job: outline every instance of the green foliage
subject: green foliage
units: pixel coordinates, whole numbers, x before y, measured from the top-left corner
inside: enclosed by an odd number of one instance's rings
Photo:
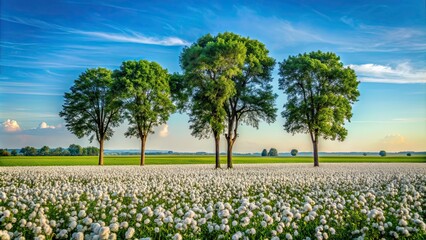
[[[275,65],[275,61],[272,57],[268,56],[269,52],[266,48],[264,44],[256,40],[245,37],[232,33],[227,32],[218,36],[229,41],[237,41],[243,43],[245,48],[244,64],[240,66],[241,68],[238,74],[232,78],[235,88],[235,94],[230,98],[226,102],[227,120],[233,119],[237,120],[234,126],[228,126],[232,131],[237,128],[240,121],[257,128],[261,120],[271,123],[275,121],[277,110],[274,105],[277,95],[273,93],[272,80],[272,72]]]
[[[87,148],[83,148],[83,156],[97,156],[99,153],[99,148],[95,147],[85,147]]]
[[[83,154],[83,148],[79,145],[75,144],[71,144],[68,148],[68,150],[71,156],[82,156]]]
[[[181,113],[185,112],[189,110],[190,102],[190,98],[192,94],[190,85],[187,81],[187,77],[186,79],[185,76],[178,73],[174,73],[170,75],[170,77],[169,81],[171,97],[173,101],[176,106],[177,110]]]
[[[128,131],[124,134],[127,136],[135,136],[142,139],[145,136],[153,132],[153,128],[159,125],[166,123],[171,113],[173,113],[175,108],[171,100],[169,81],[170,75],[157,63],[144,60],[139,61],[127,61],[123,62],[119,70],[114,71],[114,76],[117,80],[114,89],[119,89],[119,93],[122,100],[125,112],[125,116],[129,123]]]
[[[363,153],[363,156],[367,156],[367,153]]]
[[[50,148],[48,146],[44,146],[38,150],[38,155],[41,156],[46,156],[50,155]]]
[[[37,149],[33,147],[27,146],[23,148],[20,151],[21,154],[25,156],[36,156],[38,153]]]
[[[327,139],[343,141],[347,135],[347,130],[344,128],[345,120],[350,121],[352,114],[352,105],[360,95],[358,89],[358,82],[354,71],[348,67],[345,67],[338,56],[334,53],[317,51],[289,57],[279,64],[279,87],[287,97],[287,101],[284,105],[284,109],[282,115],[285,120],[284,129],[288,132],[293,134],[300,133],[309,133],[313,144],[314,152],[314,165],[318,167],[318,143],[319,137]]]
[[[17,150],[13,149],[11,152],[12,157],[13,156],[17,156],[18,154]]]
[[[379,152],[379,154],[381,157],[385,157],[387,155],[386,151],[382,150]]]
[[[282,115],[286,121],[284,125],[285,130],[290,133],[305,133],[316,134],[326,139],[343,141],[347,135],[347,131],[344,127],[344,120],[350,121],[352,114],[352,108],[351,104],[355,102],[360,94],[357,88],[359,83],[356,78],[355,72],[348,67],[344,67],[338,56],[333,53],[325,53],[318,51],[316,52],[306,53],[296,56],[292,56],[280,63],[279,76],[280,74],[279,85],[280,89],[287,95],[287,102],[284,106],[284,110]]]
[[[268,156],[268,153],[266,149],[263,149],[261,155],[262,156]]]
[[[409,157],[413,155],[410,153],[405,154]]]
[[[278,152],[276,148],[271,148],[268,153],[268,156],[278,156]]]
[[[7,149],[0,149],[0,156],[10,156],[10,154]]]
[[[291,156],[296,156],[298,154],[298,150],[296,149],[292,149],[290,153],[291,153]]]
[[[53,156],[64,156],[64,149],[62,147],[58,147],[56,148],[51,150],[51,151],[50,155]]]
[[[67,129],[79,138],[86,136],[90,136],[90,142],[95,139],[99,142],[110,139],[113,134],[112,128],[118,126],[120,120],[120,103],[116,95],[112,89],[113,80],[111,71],[104,68],[96,68],[92,69],[88,69],[80,75],[68,93],[65,92],[63,108],[59,115],[65,119]]]
[[[208,138],[212,132],[217,137],[224,131],[226,114],[225,107],[225,103],[229,98],[235,94],[235,84],[231,79],[241,73],[241,68],[244,63],[246,51],[244,44],[239,41],[224,38],[222,34],[213,37],[208,33],[189,47],[185,47],[180,57],[180,63],[184,73],[184,82],[187,84],[189,104],[188,108],[190,117],[190,127],[194,136],[201,138]]]

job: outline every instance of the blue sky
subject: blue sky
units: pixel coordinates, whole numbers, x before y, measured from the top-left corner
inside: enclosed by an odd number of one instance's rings
[[[158,62],[170,72],[180,72],[179,55],[183,47],[190,44],[206,33],[216,34],[220,32],[230,31],[264,42],[272,55],[279,63],[290,55],[317,50],[334,52],[340,56],[343,63],[356,71],[360,84],[361,97],[354,107],[354,115],[351,122],[346,124],[349,134],[345,142],[321,141],[320,146],[321,151],[379,151],[426,150],[426,6],[424,0],[408,1],[222,1],[71,1],[50,0],[30,1],[16,0],[12,1],[0,0],[0,124],[0,148],[20,148],[27,145],[38,147],[45,145],[66,147],[72,143],[90,145],[87,139],[78,139],[68,132],[58,114],[63,103],[63,94],[72,86],[73,82],[84,69],[100,66],[115,69],[125,60],[144,59]],[[276,147],[282,153],[296,147],[300,151],[312,151],[308,135],[292,135],[285,132],[282,127],[284,120],[279,116],[274,124],[261,124],[259,130],[243,126],[234,149],[240,152],[257,152],[264,148]],[[148,149],[159,149],[179,151],[213,151],[213,140],[199,140],[190,135],[187,115],[174,114],[167,125],[159,127],[154,135],[148,138]],[[139,149],[138,140],[123,137],[127,124],[122,124],[106,147],[112,149]],[[280,113],[286,98],[278,89],[278,75],[274,70],[274,85],[279,97],[276,103]]]

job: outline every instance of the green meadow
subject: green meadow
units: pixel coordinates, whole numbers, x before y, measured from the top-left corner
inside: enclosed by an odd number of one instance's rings
[[[98,156],[16,156],[10,157],[0,157],[0,166],[64,166],[87,165],[98,165]],[[413,163],[426,163],[426,156],[389,156],[385,157],[373,156],[328,156],[324,157],[320,157],[320,163],[342,163],[346,162],[355,163],[366,163],[364,162],[379,163],[406,162]],[[203,156],[191,155],[147,155],[146,161],[146,165],[191,164],[210,164],[214,165],[214,155]],[[250,156],[233,156],[234,164],[252,164],[275,163],[313,163],[313,158],[304,156],[298,157],[272,157]],[[138,155],[132,156],[105,156],[105,165],[139,165],[140,159]],[[222,167],[226,167],[226,156],[221,156]]]

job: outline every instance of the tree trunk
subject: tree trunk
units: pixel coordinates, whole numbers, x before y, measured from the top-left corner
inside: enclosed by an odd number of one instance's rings
[[[103,139],[99,141],[100,147],[99,156],[99,160],[98,165],[104,165],[104,145],[103,147],[104,143],[104,140]]]
[[[319,163],[318,150],[318,142],[317,140],[313,142],[314,158],[314,167],[319,167]]]
[[[215,167],[216,169],[220,168],[220,154],[219,150],[220,138],[219,134],[215,134]]]
[[[227,139],[227,168],[229,169],[233,168],[232,156],[232,152],[234,141],[234,139],[233,141],[230,137],[228,138]]]
[[[140,162],[140,166],[144,166],[145,164],[145,148],[147,137],[148,136],[143,135],[141,139],[141,153]]]

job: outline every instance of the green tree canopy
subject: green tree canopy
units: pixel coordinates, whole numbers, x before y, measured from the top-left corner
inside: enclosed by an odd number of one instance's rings
[[[38,155],[41,156],[46,156],[50,155],[50,148],[48,146],[44,146],[38,150]]]
[[[276,148],[271,148],[268,153],[268,156],[278,156],[278,152]]]
[[[68,148],[68,150],[71,156],[82,156],[83,154],[83,148],[79,145],[75,144],[71,144]]]
[[[261,120],[271,123],[275,121],[276,115],[275,101],[277,96],[273,91],[271,74],[275,65],[275,60],[269,56],[269,52],[263,43],[256,40],[229,32],[217,35],[226,41],[234,41],[242,43],[246,50],[244,56],[244,65],[239,65],[240,69],[236,75],[230,79],[234,82],[235,94],[225,101],[226,121],[226,130],[225,137],[227,141],[227,167],[232,169],[232,150],[238,135],[238,127],[242,122],[257,129]]]
[[[296,149],[292,149],[290,153],[292,157],[293,156],[296,156],[298,154],[298,150]]]
[[[7,149],[0,149],[0,156],[10,156],[10,154]]]
[[[117,127],[120,122],[121,103],[112,89],[113,82],[112,73],[110,70],[103,68],[96,68],[92,69],[88,69],[80,75],[68,93],[65,92],[63,108],[59,115],[65,119],[67,129],[79,138],[86,136],[90,136],[90,141],[97,140],[100,146],[99,165],[103,165],[103,153],[104,141],[110,139],[113,134],[113,127]]]
[[[220,135],[224,132],[226,116],[225,104],[228,99],[235,94],[235,84],[231,79],[241,73],[241,69],[244,62],[246,51],[244,44],[239,41],[227,38],[224,38],[222,34],[215,36],[208,34],[199,39],[189,47],[185,47],[180,57],[180,63],[184,73],[183,79],[188,91],[188,103],[187,108],[189,112],[192,134],[198,138],[209,137],[212,133],[215,140],[216,164],[216,168],[220,168],[219,153],[219,149]]]
[[[17,156],[18,154],[17,150],[15,149],[14,148],[11,152],[12,157],[13,156]]]
[[[120,90],[120,94],[123,104],[125,116],[129,123],[128,131],[124,134],[127,136],[135,136],[141,139],[141,160],[140,164],[144,166],[145,160],[145,146],[148,135],[154,133],[153,128],[166,123],[171,113],[176,109],[171,100],[169,81],[169,75],[166,69],[164,69],[157,63],[144,60],[139,61],[127,61],[123,62],[119,70],[114,71],[114,75],[117,79],[115,88]]]
[[[25,156],[36,156],[37,154],[38,153],[36,148],[28,146],[27,146],[23,148],[21,148],[20,153]]]
[[[385,150],[381,150],[379,153],[379,154],[381,157],[385,157],[387,154]]]
[[[268,151],[265,149],[263,149],[261,153],[261,156],[268,156]]]
[[[287,96],[287,101],[284,105],[284,109],[282,115],[285,120],[284,129],[288,132],[293,134],[298,133],[309,133],[313,144],[314,154],[314,166],[319,166],[318,159],[318,143],[319,137],[326,139],[344,141],[348,131],[344,128],[345,120],[351,121],[352,113],[352,105],[357,99],[359,95],[358,86],[358,82],[354,71],[348,67],[344,67],[337,55],[329,52],[325,53],[318,51],[291,56],[280,64],[279,73],[280,77],[279,82],[279,87]]]

